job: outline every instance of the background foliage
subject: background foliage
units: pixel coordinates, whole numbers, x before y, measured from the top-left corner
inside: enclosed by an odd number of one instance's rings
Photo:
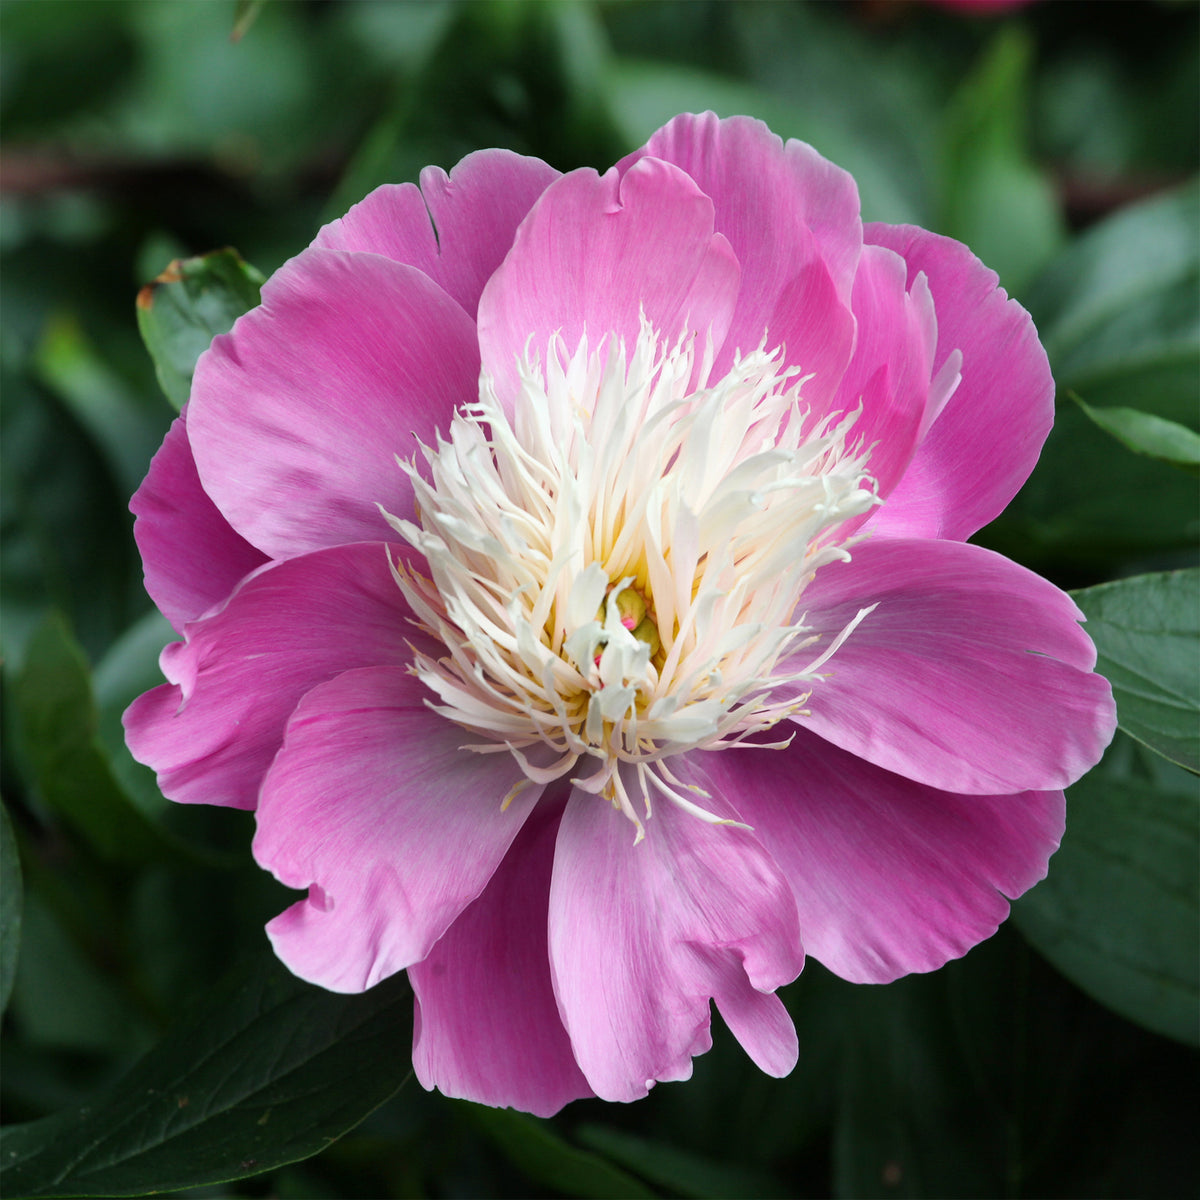
[[[185,1188],[194,1196],[1177,1196],[1197,1193],[1198,795],[1197,401],[1200,390],[1199,9],[1189,2],[1036,3],[990,19],[920,2],[654,2],[321,3],[188,0],[4,0],[0,8],[3,522],[3,795],[0,825],[0,1002],[4,1002],[4,1194],[100,1196]],[[847,986],[812,963],[785,996],[801,1034],[801,1065],[782,1082],[761,1077],[722,1029],[689,1083],[662,1085],[635,1107],[578,1102],[550,1122],[446,1100],[409,1081],[411,1000],[403,977],[356,998],[301,986],[273,963],[260,927],[289,897],[251,862],[246,814],[169,807],[122,745],[119,713],[157,677],[156,656],[170,633],[144,596],[126,505],[186,389],[195,355],[257,296],[256,268],[268,273],[372,187],[493,144],[601,170],[677,111],[711,108],[760,116],[782,135],[802,137],[857,175],[867,218],[918,223],[968,241],[1036,317],[1060,385],[1059,419],[1036,472],[1012,508],[980,538],[1076,592],[1118,698],[1121,732],[1102,765],[1070,792],[1068,833],[1047,881],[1020,902],[1002,933],[940,972],[880,988]],[[134,297],[174,259],[191,260],[156,283],[138,329]]]

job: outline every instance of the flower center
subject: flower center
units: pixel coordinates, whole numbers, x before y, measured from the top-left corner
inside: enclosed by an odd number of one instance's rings
[[[432,708],[482,739],[470,750],[513,753],[529,782],[543,784],[561,778],[609,800],[641,830],[655,792],[714,822],[669,769],[670,757],[692,750],[714,751],[736,746],[802,709],[820,668],[864,615],[862,611],[829,645],[804,653],[816,640],[804,623],[800,596],[818,568],[849,556],[838,528],[877,503],[863,448],[846,445],[856,414],[813,419],[801,402],[804,380],[777,349],[740,356],[726,377],[707,385],[712,348],[698,361],[692,340],[667,347],[645,320],[631,353],[612,335],[592,350],[585,336],[573,353],[555,336],[542,365],[527,352],[520,366],[522,389],[510,416],[484,375],[479,400],[454,416],[447,438],[424,450],[428,481],[409,463],[420,522],[387,519],[428,561],[428,578],[396,563],[395,578],[424,629],[447,649],[443,657],[417,653],[412,668],[433,694]]]

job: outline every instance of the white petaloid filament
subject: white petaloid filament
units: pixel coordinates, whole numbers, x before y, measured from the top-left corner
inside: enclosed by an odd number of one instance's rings
[[[520,365],[521,392],[510,417],[483,376],[478,401],[454,416],[447,437],[423,449],[429,478],[402,462],[415,490],[419,524],[385,514],[391,525],[427,559],[429,578],[393,563],[394,576],[424,629],[446,648],[438,659],[417,651],[412,669],[435,696],[430,707],[480,738],[468,750],[512,753],[530,783],[544,784],[568,774],[574,786],[609,799],[643,831],[635,800],[649,819],[653,791],[708,821],[719,820],[699,803],[707,797],[672,774],[667,760],[683,751],[733,748],[802,709],[821,668],[868,610],[863,610],[809,661],[796,654],[817,640],[805,626],[800,596],[818,568],[849,556],[837,528],[878,502],[866,469],[867,449],[847,444],[857,413],[812,420],[800,397],[805,379],[764,343],[711,386],[693,386],[708,373],[711,349],[698,365],[692,340],[666,347],[645,320],[632,351],[612,336],[590,349],[586,335],[573,352],[555,335],[543,366],[527,353]]]

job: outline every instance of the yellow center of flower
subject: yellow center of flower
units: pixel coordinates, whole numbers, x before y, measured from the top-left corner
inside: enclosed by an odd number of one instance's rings
[[[428,562],[428,578],[396,564],[396,579],[424,629],[446,648],[438,658],[417,652],[412,669],[430,689],[433,709],[478,737],[469,750],[512,753],[532,784],[563,778],[610,801],[641,830],[655,792],[708,820],[716,820],[670,771],[669,758],[687,751],[728,749],[800,710],[821,667],[865,612],[825,646],[815,648],[799,602],[816,569],[849,556],[837,528],[877,503],[863,448],[846,445],[856,414],[812,419],[802,403],[803,379],[778,349],[742,355],[724,378],[709,384],[711,347],[699,362],[692,341],[666,347],[645,321],[632,351],[610,336],[591,350],[585,337],[572,353],[556,336],[541,363],[527,354],[520,366],[522,388],[510,415],[484,376],[479,401],[454,416],[447,438],[423,451],[430,477],[403,463],[415,487],[419,523],[387,518]]]

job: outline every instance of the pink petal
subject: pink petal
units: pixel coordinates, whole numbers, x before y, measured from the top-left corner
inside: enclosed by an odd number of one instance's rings
[[[176,631],[225,599],[242,577],[266,562],[264,555],[235,533],[200,485],[185,426],[186,410],[175,420],[151,463],[147,476],[129,504],[135,516],[134,535],[143,560],[146,590]]]
[[[239,534],[274,558],[290,557],[325,546],[386,537],[390,533],[376,503],[401,516],[412,514],[412,487],[394,459],[415,454],[418,440],[432,444],[436,429],[446,430],[454,406],[477,398],[479,364],[474,325],[463,309],[420,271],[380,257],[309,249],[280,268],[263,289],[263,305],[240,318],[230,334],[219,336],[197,365],[188,417],[189,434],[203,486]]]
[[[863,251],[853,291],[853,310],[858,323],[858,336],[853,355],[831,408],[849,413],[861,405],[863,410],[851,433],[852,442],[872,448],[867,470],[877,483],[879,495],[887,497],[902,478],[923,433],[938,328],[926,282],[919,278],[909,291],[904,261],[895,253],[869,245]]]
[[[816,376],[806,387],[805,399],[816,411],[824,412],[849,357],[855,335],[849,300],[863,240],[857,189],[852,177],[800,141],[784,142],[761,122],[743,116],[722,120],[710,113],[678,116],[651,137],[646,146],[617,165],[623,172],[646,156],[663,159],[685,170],[715,205],[715,229],[728,239],[742,268],[742,285],[723,354],[717,358],[715,374],[720,377],[732,362],[734,350],[752,351],[768,331],[769,348],[785,344],[789,362]]]
[[[709,1048],[709,997],[733,1014],[733,1032],[747,1035],[756,1058],[780,1067],[778,1010],[765,1014],[746,1003],[746,986],[767,993],[795,977],[804,962],[794,908],[786,882],[758,840],[742,828],[709,825],[658,796],[642,842],[635,846],[632,823],[602,798],[576,790],[568,803],[559,832],[550,899],[550,956],[559,1008],[584,1075],[600,1098],[629,1101],[644,1096],[655,1081],[689,1078],[692,1056]],[[721,796],[703,801],[710,810],[733,815]]]
[[[895,536],[964,539],[1000,514],[1030,474],[1053,421],[1054,382],[1030,316],[997,285],[997,277],[962,244],[915,227],[874,225],[865,230],[867,242],[893,249],[907,261],[909,284],[922,272],[927,276],[937,312],[938,342],[934,371],[939,372],[954,349],[962,352],[961,383],[930,430],[899,487],[872,520],[871,528]]]
[[[429,710],[429,690],[403,666],[351,670],[306,694],[288,723],[285,740],[263,784],[253,848],[257,861],[288,887],[309,888],[309,895],[267,924],[274,951],[296,975],[336,992],[359,992],[424,958],[466,906],[481,893],[521,827],[542,789],[527,787],[502,809],[505,798],[523,777],[511,754],[482,755],[461,749],[472,735]]]
[[[602,177],[589,170],[573,171],[547,188],[518,231],[513,250],[485,288],[479,309],[479,334],[484,370],[496,380],[499,397],[506,402],[518,392],[516,362],[528,349],[544,360],[550,337],[559,332],[571,354],[586,330],[592,350],[606,334],[615,333],[631,351],[639,332],[642,311],[668,343],[693,330],[703,340],[711,330],[715,347],[723,341],[737,290],[738,267],[725,239],[713,233],[713,206],[690,179],[675,167],[649,158],[619,178],[615,168]]]
[[[856,982],[886,982],[906,973],[933,970],[990,936],[1008,915],[1009,903],[1043,877],[1063,832],[1065,805],[1061,790],[997,796],[951,795],[891,774],[800,730],[787,751],[753,750],[708,755],[703,766],[712,786],[729,794],[792,885],[807,951],[841,977]]]
[[[571,1100],[593,1094],[574,1059],[551,985],[547,937],[547,917],[554,846],[561,809],[543,800],[522,828],[482,894],[462,912],[424,960],[409,968],[416,1004],[413,1062],[417,1077],[426,1088],[437,1088],[447,1095],[549,1116]]]
[[[791,250],[779,243],[795,237],[800,227],[810,230],[819,259],[826,264],[840,302],[848,306],[862,243],[862,228],[857,188],[852,175],[822,157],[813,147],[792,138],[785,143],[761,121],[742,116],[721,119],[712,112],[679,115],[650,137],[645,146],[617,164],[622,173],[645,156],[662,159],[683,169],[715,203],[717,229],[727,237],[743,268],[743,277],[752,287],[778,272],[780,255]]]
[[[438,167],[427,167],[421,173],[419,189],[411,183],[378,187],[341,218],[322,228],[313,244],[318,247],[342,251],[375,253],[422,270],[473,317],[484,285],[508,252],[518,226],[538,196],[561,173],[535,157],[525,157],[503,149],[486,149],[468,155],[447,174]]]
[[[1115,718],[1110,686],[1092,671],[1096,650],[1079,625],[1082,615],[1068,596],[1027,570],[981,547],[953,542],[870,539],[853,548],[851,563],[834,563],[820,570],[802,598],[809,624],[823,639],[800,656],[812,656],[864,608],[877,604],[830,659],[806,706],[810,713],[793,720],[839,746],[883,768],[945,791],[979,794],[1058,789],[1069,785],[1095,764],[1114,733]]]
[[[253,809],[263,775],[281,744],[286,720],[307,690],[345,670],[368,665],[408,663],[413,655],[408,643],[421,640],[388,565],[388,546],[374,543],[339,547],[267,566],[243,581],[222,608],[185,628],[186,641],[167,646],[160,662],[169,682],[141,696],[125,713],[126,738],[134,757],[154,768],[163,794],[176,801]]]

